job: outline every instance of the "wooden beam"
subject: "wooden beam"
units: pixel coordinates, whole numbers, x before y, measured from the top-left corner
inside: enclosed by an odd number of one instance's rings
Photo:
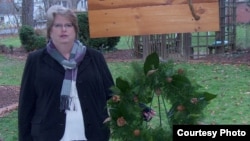
[[[109,9],[122,8],[141,7],[150,6],[167,5],[172,5],[187,4],[188,2],[188,0],[89,0],[88,3],[88,10],[100,10]],[[193,5],[194,4],[199,3],[216,3],[219,1],[217,0],[192,0]]]
[[[218,2],[200,3],[196,3],[199,1],[193,0],[193,2],[197,2],[193,4],[196,15],[197,13],[200,17],[200,20],[194,20],[189,7],[188,4],[164,5],[156,5],[136,7],[118,8],[113,9],[97,10],[89,10],[88,14],[89,16],[90,34],[91,38],[106,37],[118,36],[137,35],[159,34],[178,33],[196,32],[211,31],[219,31],[219,11]],[[166,1],[179,2],[184,2],[185,0],[168,0]],[[151,0],[151,2],[163,2],[163,0]],[[132,0],[122,1],[125,2],[132,2]],[[134,0],[137,1],[148,1],[146,0]],[[117,0],[115,1],[119,2],[122,0]],[[101,2],[101,0],[98,1]]]

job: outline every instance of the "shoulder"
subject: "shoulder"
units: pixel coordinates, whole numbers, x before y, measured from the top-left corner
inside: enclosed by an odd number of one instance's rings
[[[102,56],[103,54],[99,51],[93,48],[87,47],[87,54],[90,54],[92,56]]]
[[[40,59],[47,55],[48,54],[46,50],[46,48],[43,48],[36,50],[28,53],[27,60],[26,62],[29,63],[37,63],[38,60],[42,60]]]
[[[28,57],[31,58],[38,57],[45,53],[46,52],[46,48],[42,48],[31,52],[29,52]]]
[[[32,72],[32,71],[34,72],[37,68],[37,63],[38,65],[41,59],[42,54],[44,54],[45,50],[46,49],[38,49],[40,50],[36,50],[28,53],[28,54],[25,65],[25,71],[23,72]]]
[[[104,60],[104,56],[103,56],[102,52],[99,51],[93,48],[87,47],[86,54],[86,56],[88,56],[96,61],[98,60],[101,61],[99,60]]]
[[[90,60],[92,60],[96,63],[98,64],[96,65],[101,65],[106,64],[106,61],[104,57],[103,53],[93,48],[87,47],[86,55],[87,59],[88,57],[92,59]]]

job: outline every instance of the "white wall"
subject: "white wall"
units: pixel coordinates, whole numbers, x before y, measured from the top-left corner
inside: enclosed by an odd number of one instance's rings
[[[88,7],[86,6],[88,6],[87,2],[89,1],[85,0],[82,0],[78,3],[77,8],[77,10],[80,11],[87,11]]]
[[[39,21],[39,20],[43,21],[45,19],[46,13],[44,8],[44,4],[42,0],[34,0],[34,10],[33,17],[34,15],[34,20]],[[4,21],[0,23],[0,28],[11,27],[16,27],[17,23],[16,25],[16,20],[14,16],[15,15],[8,14],[10,15],[0,15],[0,17],[4,17]],[[77,7],[77,11],[87,11],[87,1],[89,0],[82,0],[78,3]],[[22,0],[14,0],[15,2],[16,3],[21,6]],[[21,15],[18,16],[16,15],[18,19],[19,24],[21,20],[20,21],[21,16],[20,18]]]
[[[35,17],[32,17],[36,20],[41,20],[45,18],[45,14],[44,3],[40,0],[36,1],[35,0],[34,7],[34,11],[33,16]]]
[[[2,23],[0,25],[0,29],[5,28],[13,28],[17,27],[17,22],[21,23],[20,22],[20,16],[16,15],[10,15],[12,14],[8,15],[3,15],[4,19]],[[16,16],[18,17],[15,17]]]

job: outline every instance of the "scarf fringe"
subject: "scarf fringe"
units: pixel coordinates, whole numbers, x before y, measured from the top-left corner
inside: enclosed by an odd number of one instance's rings
[[[70,107],[72,103],[73,99],[72,97],[66,95],[62,95],[60,98],[60,110],[70,110],[71,108]],[[73,107],[73,110],[75,110],[75,104]]]
[[[65,58],[59,53],[54,44],[53,44],[51,40],[47,45],[47,50],[49,54],[65,68],[65,72],[64,79],[62,86],[60,101],[60,110],[72,110],[77,111],[75,103],[70,96],[71,88],[71,83],[68,83],[68,81],[74,81],[76,80],[77,70],[78,64],[81,62],[85,55],[86,51],[86,47],[78,40],[76,40],[71,51],[70,60],[65,60]],[[73,101],[73,105],[71,104]]]

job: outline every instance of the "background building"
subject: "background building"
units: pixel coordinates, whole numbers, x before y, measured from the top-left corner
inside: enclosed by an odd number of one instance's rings
[[[34,0],[34,9],[33,18],[35,22],[34,23],[34,27],[42,27],[42,26],[46,21],[46,14],[45,14],[49,6],[50,7],[52,5],[56,5],[56,4],[64,6],[72,9],[77,12],[83,11],[87,11],[87,0]],[[22,0],[0,0],[0,31],[1,29],[12,28],[16,28],[20,26],[22,13]]]

